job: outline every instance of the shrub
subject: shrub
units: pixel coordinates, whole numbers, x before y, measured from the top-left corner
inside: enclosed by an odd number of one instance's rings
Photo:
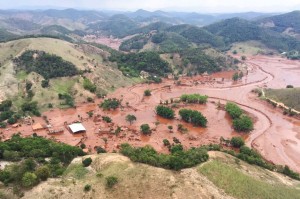
[[[87,192],[91,190],[91,185],[87,184],[84,186],[84,191]]]
[[[190,103],[194,103],[205,104],[207,102],[208,96],[204,95],[204,96],[197,94],[193,94],[187,95],[189,94],[183,94],[182,96],[181,94],[180,100],[184,102]]]
[[[150,134],[151,132],[150,126],[147,124],[142,124],[140,127],[141,132],[146,135],[146,134]]]
[[[106,116],[102,116],[103,121],[108,122],[106,123],[111,123],[112,121],[112,119],[110,117]]]
[[[48,166],[40,166],[40,168],[39,166],[35,172],[36,176],[40,179],[44,181],[47,180],[50,175],[50,170]]]
[[[231,117],[233,119],[239,118],[243,113],[242,109],[234,103],[228,102],[227,101],[225,108],[225,109],[227,112]]]
[[[162,117],[169,119],[173,119],[175,115],[174,111],[170,108],[165,106],[160,105],[156,107],[156,114]]]
[[[110,176],[106,177],[106,187],[109,188],[113,188],[118,182],[118,178],[114,176]]]
[[[81,149],[85,149],[86,147],[86,146],[83,142],[80,146]]]
[[[4,122],[0,122],[0,128],[6,128],[7,124]]]
[[[91,162],[92,164],[92,159],[91,158],[87,158],[83,160],[82,163],[84,167],[86,167],[90,166]]]
[[[206,127],[207,121],[206,117],[205,117],[199,112],[194,110],[188,109],[181,109],[179,112],[179,114],[184,121],[190,123],[191,123],[195,126],[197,126]]]
[[[96,150],[98,154],[101,153],[106,153],[106,150],[99,146],[96,148]]]
[[[294,88],[294,86],[292,85],[287,85],[286,88]]]
[[[151,96],[151,90],[148,89],[144,91],[144,96]]]
[[[15,124],[17,121],[18,120],[13,117],[12,117],[8,119],[7,122],[9,124]]]
[[[245,144],[243,139],[240,137],[232,137],[230,141],[231,145],[234,147],[239,148]]]
[[[97,88],[96,85],[91,82],[88,78],[84,78],[83,85],[84,89],[85,89],[93,93],[95,93]]]
[[[163,142],[164,146],[170,146],[171,145],[169,141],[170,140],[164,139]]]
[[[253,130],[253,123],[251,118],[245,115],[240,116],[242,117],[233,120],[233,126],[236,131],[248,132],[252,130]]]
[[[35,185],[38,181],[38,180],[37,176],[33,173],[29,172],[26,172],[23,176],[21,181],[22,185],[22,186],[27,187],[31,187]]]
[[[47,79],[43,80],[42,80],[41,84],[42,88],[46,88],[49,87],[49,80]]]
[[[103,110],[108,110],[113,109],[113,110],[117,109],[120,105],[120,100],[119,100],[115,98],[108,98],[110,99],[105,99],[104,102],[103,102],[99,105],[102,109],[103,107]]]

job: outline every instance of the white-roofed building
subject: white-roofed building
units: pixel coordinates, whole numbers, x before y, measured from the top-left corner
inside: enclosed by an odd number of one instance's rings
[[[84,126],[80,123],[74,123],[70,125],[68,125],[68,126],[70,130],[73,134],[78,133],[82,133],[86,132],[86,130]]]

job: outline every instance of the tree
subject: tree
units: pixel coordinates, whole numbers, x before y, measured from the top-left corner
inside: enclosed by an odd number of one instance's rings
[[[36,184],[38,180],[37,176],[35,174],[30,172],[26,172],[23,176],[21,182],[24,187],[30,187]]]
[[[242,79],[244,75],[242,71],[239,73],[239,79]]]
[[[252,130],[253,130],[253,122],[251,118],[245,115],[240,116],[242,117],[233,120],[233,126],[236,131],[248,132]]]
[[[98,154],[101,153],[106,153],[106,150],[99,146],[96,148],[96,150]]]
[[[82,163],[84,167],[88,167],[92,162],[92,159],[91,158],[87,158],[83,160]]]
[[[244,56],[241,56],[241,58],[244,62],[246,60],[246,56],[242,55]]]
[[[47,79],[43,80],[42,80],[41,84],[42,88],[46,88],[49,87],[49,80]]]
[[[91,185],[87,184],[84,186],[84,191],[87,192],[91,190]]]
[[[236,54],[237,54],[237,51],[235,50],[231,53]]]
[[[32,82],[28,81],[26,81],[26,87],[25,85],[26,89],[27,93],[32,87],[33,83],[32,85]]]
[[[230,115],[232,119],[234,119],[238,118],[243,114],[243,110],[237,105],[235,103],[227,102],[225,106],[225,108],[226,112]]]
[[[109,188],[113,188],[113,186],[115,186],[118,182],[118,178],[114,176],[110,176],[106,177],[106,187]]]
[[[164,139],[163,142],[164,146],[170,146],[171,145],[169,141],[170,140]]]
[[[239,78],[239,74],[237,72],[233,74],[235,75],[232,76],[233,81],[237,81]]]
[[[240,137],[232,137],[230,141],[230,144],[234,147],[239,148],[245,144],[243,139]]]
[[[126,117],[126,121],[130,123],[130,126],[135,120],[136,122],[136,118],[137,119],[135,115],[128,114]]]
[[[151,96],[151,90],[148,89],[144,91],[144,96]]]
[[[168,128],[171,133],[173,129],[173,126],[169,125]]]
[[[156,114],[162,117],[169,119],[173,119],[175,116],[175,115],[174,111],[170,108],[166,106],[160,105],[156,107]]]
[[[140,127],[141,132],[146,135],[146,134],[150,134],[151,132],[150,126],[147,124],[142,124]]]
[[[188,109],[181,109],[179,112],[179,114],[184,121],[190,123],[191,123],[195,126],[197,126],[206,127],[207,121],[206,117],[202,115],[203,114],[199,112],[194,110]]]
[[[48,166],[40,166],[40,168],[39,166],[35,172],[36,176],[43,181],[46,181],[50,175],[50,170]]]

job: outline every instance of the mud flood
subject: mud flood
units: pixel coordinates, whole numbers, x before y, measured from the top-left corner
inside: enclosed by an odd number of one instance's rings
[[[293,118],[285,116],[279,111],[257,98],[251,91],[257,87],[284,88],[289,84],[300,87],[300,62],[287,60],[281,57],[249,56],[246,62],[248,73],[238,82],[233,82],[231,78],[235,71],[224,72],[208,75],[180,78],[180,84],[171,79],[164,79],[161,84],[140,84],[129,87],[121,88],[106,97],[121,99],[123,107],[113,111],[104,111],[97,106],[103,99],[96,99],[95,103],[79,104],[76,109],[60,110],[56,109],[43,113],[44,118],[33,118],[35,122],[45,125],[47,119],[52,129],[64,129],[59,133],[51,136],[46,129],[33,131],[31,125],[24,124],[16,128],[10,127],[2,132],[2,138],[7,139],[16,131],[27,137],[34,132],[41,136],[50,137],[59,141],[74,145],[85,143],[89,150],[93,153],[96,146],[100,146],[109,151],[117,150],[121,143],[127,142],[135,146],[151,145],[158,151],[168,153],[167,149],[163,144],[163,139],[168,139],[171,143],[175,137],[187,148],[212,143],[219,143],[220,137],[229,138],[233,136],[242,136],[246,139],[247,145],[251,146],[260,152],[264,158],[277,164],[287,165],[300,173],[300,121]],[[176,100],[180,95],[194,93],[204,94],[210,97],[206,105],[188,105],[180,103],[173,109],[177,112],[183,107],[201,111],[208,121],[207,128],[194,127],[180,120],[178,116],[173,120],[167,120],[156,116],[154,110],[157,105],[171,99]],[[224,104],[228,101],[233,101],[237,103],[255,119],[254,130],[247,135],[234,132],[231,126],[232,121],[224,111],[217,108],[217,103]],[[74,135],[67,130],[67,125],[77,121],[82,122],[87,131],[81,134]],[[153,133],[148,137],[141,134],[139,128],[144,123],[149,124]],[[130,113],[136,116],[137,120],[130,125],[124,118]],[[107,123],[102,120],[102,116],[108,116],[112,118],[113,123]],[[152,93],[151,97],[144,97],[143,94],[145,89],[150,89]],[[177,129],[180,123],[188,130],[180,133]],[[87,112],[93,111],[93,116],[89,117]],[[120,132],[116,133],[118,127],[122,128]],[[167,127],[172,125],[172,131]]]

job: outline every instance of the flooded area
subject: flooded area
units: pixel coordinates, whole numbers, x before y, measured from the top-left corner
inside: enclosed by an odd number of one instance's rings
[[[141,84],[118,89],[107,97],[111,98],[115,97],[122,100],[122,107],[114,111],[103,111],[98,105],[104,99],[96,99],[95,103],[78,104],[77,108],[62,110],[56,109],[43,113],[44,118],[33,118],[35,122],[46,126],[46,119],[53,129],[63,129],[63,131],[55,135],[49,135],[46,129],[35,131],[38,135],[55,138],[53,139],[73,145],[85,144],[93,152],[96,146],[100,146],[109,151],[118,150],[119,144],[127,142],[135,146],[151,145],[160,152],[168,152],[162,141],[167,138],[171,143],[175,137],[187,148],[212,143],[219,143],[220,137],[228,138],[239,135],[245,137],[247,145],[251,146],[260,152],[264,158],[277,164],[287,165],[300,173],[300,124],[299,120],[286,116],[265,102],[257,98],[251,91],[256,88],[284,88],[289,84],[300,87],[300,62],[288,60],[280,57],[254,56],[249,56],[246,61],[248,73],[239,82],[232,82],[232,76],[235,71],[223,72],[204,76],[180,77],[180,85],[172,79],[165,79],[159,84]],[[225,104],[228,100],[235,102],[255,119],[254,130],[248,134],[235,133],[231,126],[232,121],[223,109],[218,109],[217,103]],[[173,121],[157,117],[154,111],[156,106],[163,102],[177,99],[183,94],[192,94],[195,93],[210,96],[206,105],[188,105],[179,102],[175,108],[176,117]],[[208,120],[207,128],[194,127],[180,120],[178,113],[179,109],[184,107],[200,111]],[[16,128],[10,127],[2,132],[2,137],[7,140],[14,132],[19,132],[25,136],[30,135],[34,132],[31,126],[24,124]],[[74,135],[67,129],[67,125],[77,121],[81,122],[86,129],[86,133]],[[140,133],[140,125],[146,123],[150,125],[153,133],[149,136],[145,136]],[[129,113],[136,116],[137,120],[130,125],[125,118]],[[108,116],[112,118],[112,123],[107,123],[102,120],[102,116]],[[179,132],[176,127],[181,124],[188,130],[185,132]],[[145,89],[151,89],[152,95],[148,97],[143,96]],[[88,111],[93,111],[93,116],[89,118]],[[121,130],[118,134],[116,131],[119,126]],[[172,125],[172,131],[167,127]]]

